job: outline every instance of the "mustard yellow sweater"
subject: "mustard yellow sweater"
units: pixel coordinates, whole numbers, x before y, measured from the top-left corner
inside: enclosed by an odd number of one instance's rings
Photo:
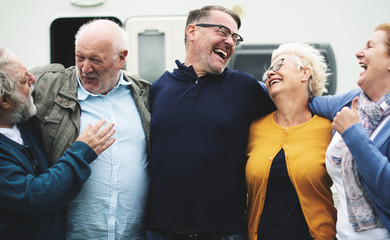
[[[315,239],[327,240],[334,239],[335,233],[336,210],[333,204],[332,194],[330,189],[332,182],[326,171],[325,164],[325,152],[332,136],[332,129],[329,120],[320,117],[315,115],[312,119],[303,124],[287,128],[278,125],[273,119],[274,112],[252,123],[250,130],[250,135],[248,145],[248,161],[246,167],[246,179],[248,195],[248,223],[249,239],[253,240],[257,240],[257,235],[258,227],[264,204],[268,179],[271,165],[274,158],[279,151],[283,148],[285,153],[287,169],[292,183],[297,193],[303,213],[309,228],[311,236]]]

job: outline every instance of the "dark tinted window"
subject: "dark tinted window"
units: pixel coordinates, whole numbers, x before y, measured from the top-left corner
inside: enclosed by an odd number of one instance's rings
[[[50,30],[50,35],[51,63],[60,63],[67,67],[75,65],[74,50],[75,48],[74,43],[75,35],[78,30],[83,24],[88,22],[94,19],[102,18],[111,20],[117,22],[121,27],[122,25],[120,20],[114,17],[76,17],[74,18],[59,18],[54,20],[51,25]]]

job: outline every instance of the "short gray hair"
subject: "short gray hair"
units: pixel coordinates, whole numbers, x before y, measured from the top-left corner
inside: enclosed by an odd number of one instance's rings
[[[106,36],[111,38],[112,45],[112,49],[113,53],[120,53],[121,51],[126,50],[127,50],[127,35],[123,28],[113,21],[106,19],[94,19],[82,25],[77,32],[75,36],[75,47],[77,47],[77,43],[79,39],[83,34],[91,25],[103,23],[104,24],[111,24],[113,28],[113,34],[110,36]],[[117,54],[113,55],[117,56]]]
[[[0,97],[7,96],[13,98],[11,99],[15,99],[15,95],[17,88],[19,85],[19,81],[17,81],[18,77],[12,70],[12,65],[13,63],[10,57],[13,53],[7,48],[3,46],[0,46]]]
[[[317,49],[307,43],[299,42],[289,43],[281,44],[278,49],[273,51],[272,56],[271,63],[279,56],[284,55],[288,55],[294,57],[297,61],[300,66],[298,67],[307,67],[311,69],[311,78],[309,84],[309,99],[312,99],[313,97],[322,95],[325,92],[327,92],[326,86],[327,82],[327,78],[330,74],[328,71],[328,67],[326,63],[325,58]]]

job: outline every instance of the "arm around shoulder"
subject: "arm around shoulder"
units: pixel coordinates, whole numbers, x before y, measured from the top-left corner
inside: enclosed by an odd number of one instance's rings
[[[312,112],[318,115],[326,118],[332,121],[338,111],[339,111],[345,106],[349,105],[355,97],[360,95],[361,91],[361,89],[359,88],[343,94],[336,95],[320,96],[314,97],[314,99],[309,103],[309,107]]]

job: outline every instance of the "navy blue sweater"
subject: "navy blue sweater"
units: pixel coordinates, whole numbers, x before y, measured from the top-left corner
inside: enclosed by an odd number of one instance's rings
[[[10,240],[55,240],[65,239],[64,207],[75,197],[90,174],[90,169],[88,164],[94,160],[97,156],[95,152],[86,144],[82,142],[75,142],[70,149],[65,152],[63,157],[60,158],[55,165],[49,168],[47,159],[44,154],[40,140],[40,136],[35,132],[33,124],[29,122],[18,125],[25,145],[21,145],[0,134],[0,238]]]
[[[219,75],[213,75],[209,74],[198,78],[192,67],[187,67],[177,61],[178,67],[172,73],[166,72],[151,86],[151,136],[152,150],[150,166],[151,174],[151,190],[148,220],[148,228],[190,228],[199,230],[221,232],[246,232],[245,212],[246,208],[245,168],[246,160],[245,152],[250,124],[254,118],[267,114],[275,110],[273,102],[254,77],[243,72],[226,69]]]

